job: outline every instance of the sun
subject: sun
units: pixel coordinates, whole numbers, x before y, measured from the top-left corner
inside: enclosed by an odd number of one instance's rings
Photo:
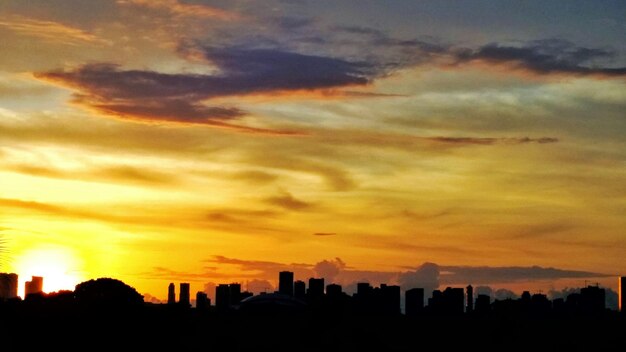
[[[15,267],[19,277],[19,285],[18,292],[21,297],[24,297],[24,286],[25,282],[31,280],[32,276],[43,276],[43,291],[48,293],[63,290],[73,290],[76,284],[82,282],[82,263],[71,249],[63,247],[37,247],[39,248],[29,249],[17,258]]]

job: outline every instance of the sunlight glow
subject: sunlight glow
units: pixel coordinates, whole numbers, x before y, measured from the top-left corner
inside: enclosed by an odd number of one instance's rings
[[[47,293],[62,290],[73,290],[76,284],[82,282],[81,263],[77,256],[70,249],[63,247],[40,247],[25,251],[22,255],[17,258],[16,268],[19,276],[19,285],[18,294],[24,298],[24,285],[26,281],[30,281],[32,276],[43,276],[43,290]]]

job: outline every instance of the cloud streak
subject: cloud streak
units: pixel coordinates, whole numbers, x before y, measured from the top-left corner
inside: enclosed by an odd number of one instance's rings
[[[92,34],[81,29],[70,26],[57,22],[33,19],[21,16],[14,15],[7,18],[0,20],[0,26],[19,34],[39,38],[49,42],[75,46],[83,44],[91,44],[110,45],[110,43]]]
[[[474,49],[459,50],[456,54],[457,63],[485,62],[489,64],[502,65],[508,65],[517,69],[525,69],[539,75],[552,74],[565,74],[581,76],[593,75],[609,77],[619,77],[626,76],[626,67],[607,67],[598,63],[612,59],[616,54],[613,50],[600,48],[591,48],[575,45],[569,41],[554,39],[530,41],[521,45],[513,45],[493,43]]]
[[[157,10],[164,10],[175,16],[192,17],[204,19],[235,20],[240,18],[241,16],[235,12],[223,10],[218,8],[202,4],[192,4],[181,2],[177,0],[117,0],[117,4],[125,6],[135,6]]]

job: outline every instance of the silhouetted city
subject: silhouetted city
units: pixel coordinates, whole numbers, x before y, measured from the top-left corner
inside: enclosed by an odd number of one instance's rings
[[[604,348],[620,346],[626,326],[626,299],[622,290],[626,282],[626,277],[618,277],[619,311],[606,309],[606,290],[598,286],[587,286],[565,297],[550,300],[546,294],[524,291],[519,299],[492,300],[492,296],[474,293],[474,287],[447,287],[429,294],[419,287],[407,289],[403,294],[400,286],[381,284],[377,287],[365,282],[357,283],[355,294],[348,295],[339,284],[326,284],[323,278],[309,278],[307,282],[294,279],[294,272],[283,271],[278,274],[278,291],[255,295],[242,289],[241,283],[220,284],[215,287],[213,303],[210,297],[211,293],[200,291],[191,300],[189,283],[171,283],[166,287],[167,301],[161,304],[147,303],[135,289],[118,280],[107,278],[86,281],[76,286],[75,291],[61,291],[47,294],[42,291],[45,278],[36,276],[24,284],[25,299],[18,297],[18,275],[0,273],[0,329],[6,343],[20,345],[22,339],[34,334],[42,338],[30,343],[46,347],[55,346],[62,341],[96,341],[103,347],[123,343],[128,346],[140,348],[169,346],[181,350],[227,346],[232,350],[266,349],[288,350],[292,345],[303,351],[324,349],[359,350],[411,350],[438,343],[460,348],[471,340],[488,349],[509,348],[511,343],[528,348],[540,343],[540,348]]]

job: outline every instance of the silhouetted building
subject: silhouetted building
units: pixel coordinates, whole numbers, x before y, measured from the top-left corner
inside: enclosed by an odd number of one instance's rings
[[[231,283],[229,286],[229,302],[231,306],[239,304],[242,298],[241,297],[241,285],[238,283]]]
[[[324,293],[324,279],[322,278],[310,278],[308,287],[309,286],[307,290],[307,296],[312,299],[323,297]]]
[[[463,288],[455,288],[447,287],[443,292],[438,290],[433,291],[433,296],[429,300],[429,311],[436,314],[449,315],[459,315],[463,314],[465,305],[465,296]]]
[[[170,283],[168,287],[168,304],[170,304],[171,305],[176,303],[175,287],[174,283]]]
[[[179,302],[180,305],[184,307],[190,307],[190,284],[188,283],[180,283]]]
[[[298,280],[294,282],[294,297],[300,299],[304,299],[306,294],[306,286],[304,281]]]
[[[400,287],[393,285],[389,286],[385,284],[380,284],[380,290],[381,306],[383,313],[388,314],[400,314],[400,306],[401,296]]]
[[[369,296],[371,295],[373,291],[373,287],[368,283],[357,283],[357,294],[361,296]]]
[[[294,276],[293,272],[285,271],[283,271],[279,273],[279,287],[278,292],[285,295],[289,296],[293,296],[294,294]]]
[[[30,294],[38,294],[43,292],[43,277],[36,276],[32,276],[32,277],[31,281],[27,281],[25,284],[25,297],[29,295]]]
[[[619,299],[618,303],[619,311],[623,313],[626,313],[626,276],[620,276],[618,280],[618,289]]]
[[[467,303],[466,304],[466,312],[468,312],[469,313],[473,311],[474,306],[473,287],[470,285],[469,284],[466,288]]]
[[[605,310],[605,290],[600,288],[597,286],[588,286],[588,287],[581,289],[581,308],[583,312],[590,313],[597,313],[601,312]]]
[[[533,294],[531,298],[531,311],[535,313],[539,313],[543,314],[547,313],[551,310],[552,306],[551,302],[547,297],[546,295],[537,293],[539,294]]]
[[[342,287],[341,285],[335,284],[330,284],[326,286],[326,295],[329,297],[338,297],[342,295],[343,294]]]
[[[228,284],[219,284],[216,288],[215,303],[216,309],[223,311],[223,310],[227,310],[230,306],[230,289]]]
[[[0,299],[9,299],[17,297],[18,293],[18,275],[13,273],[0,273]]]
[[[405,314],[408,316],[415,316],[420,314],[424,309],[424,288],[413,288],[405,292]]]
[[[196,309],[201,310],[206,310],[210,307],[211,303],[210,299],[209,299],[207,294],[201,291],[198,291],[196,295]]]
[[[475,310],[477,313],[484,314],[489,312],[491,307],[491,300],[490,296],[483,294],[479,294],[476,299],[475,304]]]

